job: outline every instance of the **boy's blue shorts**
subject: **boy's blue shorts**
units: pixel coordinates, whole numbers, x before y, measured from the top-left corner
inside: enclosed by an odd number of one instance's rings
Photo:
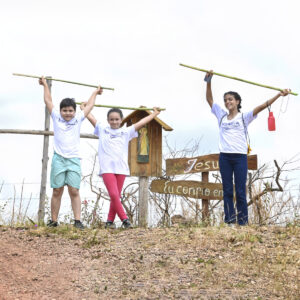
[[[81,176],[81,166],[79,158],[65,158],[55,152],[52,160],[50,178],[51,188],[59,188],[65,186],[63,185],[68,185],[78,189],[80,188]]]

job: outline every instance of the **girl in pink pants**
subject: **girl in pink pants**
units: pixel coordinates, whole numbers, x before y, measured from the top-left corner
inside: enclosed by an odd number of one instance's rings
[[[123,114],[121,110],[117,108],[113,108],[108,111],[107,117],[108,125],[103,125],[95,119],[95,118],[91,113],[87,117],[88,119],[95,128],[94,133],[99,137],[98,156],[100,167],[100,171],[99,175],[102,177],[110,198],[110,208],[105,228],[115,228],[114,220],[116,215],[119,217],[124,228],[131,228],[132,226],[124,209],[121,202],[120,197],[125,177],[130,174],[128,164],[128,147],[130,140],[138,136],[138,130],[148,123],[160,113],[159,108],[153,108],[153,113],[147,116],[131,126],[126,128],[120,127],[123,119]],[[86,103],[82,103],[81,109],[84,109]]]
[[[112,224],[114,220],[116,215],[117,214],[120,219],[124,220],[128,219],[121,202],[120,197],[124,181],[126,176],[122,174],[104,173],[102,176],[105,185],[109,194],[111,200],[110,205],[106,226],[107,227]]]

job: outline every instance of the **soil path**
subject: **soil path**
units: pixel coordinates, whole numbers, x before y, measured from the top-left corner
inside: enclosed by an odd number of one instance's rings
[[[80,283],[80,277],[81,269],[83,264],[82,257],[84,251],[78,247],[74,247],[74,243],[70,243],[69,241],[62,239],[57,240],[37,237],[28,236],[23,232],[13,230],[1,235],[0,252],[0,299],[77,299],[79,294],[81,294],[81,300],[86,295],[89,300],[89,293],[86,293]]]

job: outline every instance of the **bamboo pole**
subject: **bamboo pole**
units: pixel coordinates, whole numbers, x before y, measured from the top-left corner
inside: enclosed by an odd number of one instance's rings
[[[87,84],[76,82],[70,81],[59,79],[49,78],[45,77],[45,79],[67,83],[81,85],[81,86],[85,86],[97,88],[98,87],[97,85],[93,85]],[[20,76],[34,78],[41,78],[41,76],[27,75],[25,74],[13,73],[14,76]],[[115,89],[113,88],[105,87],[101,86],[102,89],[113,90]]]
[[[142,111],[147,110],[153,110],[153,108],[141,107],[136,108],[134,107],[126,107],[110,105],[104,105],[96,104],[93,106],[97,107],[114,108],[124,109],[133,110],[140,110]],[[164,108],[159,108],[160,112],[161,111],[167,110]],[[76,102],[76,104],[80,105],[83,103],[81,102]]]
[[[241,81],[250,84],[258,86],[275,90],[282,91],[284,90],[279,88],[278,88],[261,84],[250,81],[235,77],[227,75],[221,74],[222,73],[213,72],[214,75],[225,77],[231,79]],[[179,63],[181,64],[178,65],[185,67],[196,70],[204,72],[209,72],[209,70],[202,69],[195,67]],[[293,95],[298,96],[298,94],[291,91],[289,93]]]

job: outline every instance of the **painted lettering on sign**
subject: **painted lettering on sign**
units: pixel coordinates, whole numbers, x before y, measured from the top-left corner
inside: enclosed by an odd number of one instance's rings
[[[167,194],[171,194],[188,197],[192,198],[203,199],[223,199],[223,195],[222,184],[212,183],[206,183],[195,181],[179,181],[157,180],[153,180],[150,187],[151,191],[154,192]]]
[[[187,161],[187,165],[185,170],[184,171],[185,174],[189,173],[193,171],[201,172],[208,171],[215,171],[219,170],[219,162],[217,161],[201,161],[199,162],[197,158],[195,158]]]

